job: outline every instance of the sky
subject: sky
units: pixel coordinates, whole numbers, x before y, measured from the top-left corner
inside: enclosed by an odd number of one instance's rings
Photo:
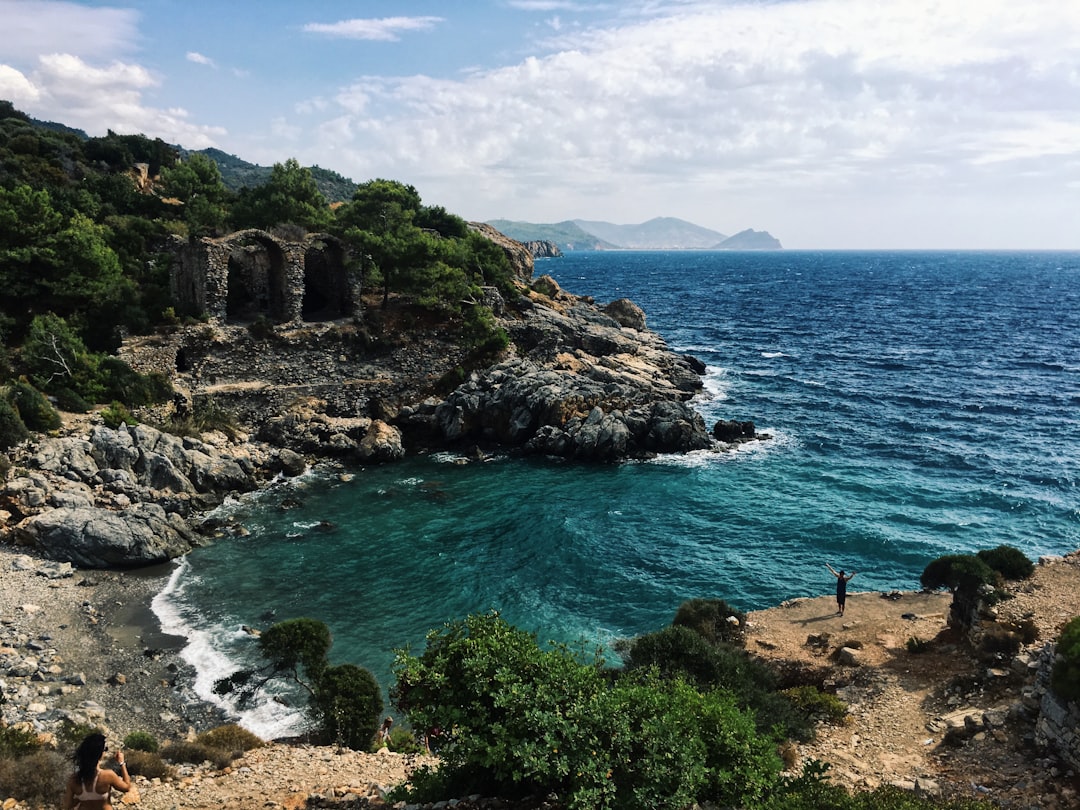
[[[746,228],[769,231],[789,249],[1080,249],[1080,4],[1077,0],[353,0],[286,2],[271,0],[0,0],[0,96],[35,118],[58,121],[90,133],[143,133],[193,150],[212,146],[264,166],[289,159],[334,170],[358,182],[384,177],[414,185],[427,205],[440,205],[469,220],[507,219],[547,223],[579,218],[629,224],[671,215],[730,235]]]

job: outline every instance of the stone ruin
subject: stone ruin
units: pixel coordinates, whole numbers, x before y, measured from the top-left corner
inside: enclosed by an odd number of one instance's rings
[[[175,248],[176,258],[170,276],[171,294],[183,313],[196,315],[205,314],[211,323],[249,323],[263,317],[275,323],[334,320],[341,318],[359,318],[362,313],[361,293],[362,273],[348,267],[348,255],[344,244],[337,238],[325,233],[309,234],[298,240],[289,240],[258,229],[246,229],[223,237],[194,240],[177,239]]]

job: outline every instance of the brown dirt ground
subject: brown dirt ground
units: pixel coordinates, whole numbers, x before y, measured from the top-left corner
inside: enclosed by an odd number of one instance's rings
[[[872,788],[882,784],[936,783],[944,796],[987,798],[1004,807],[1078,808],[1077,778],[1031,746],[1031,723],[1013,716],[1005,727],[956,747],[944,744],[936,719],[965,708],[1006,710],[1018,703],[1027,680],[1009,670],[1008,662],[992,661],[978,655],[945,624],[952,596],[946,593],[905,593],[899,594],[849,593],[845,615],[838,617],[833,596],[799,600],[748,615],[747,649],[787,670],[812,671],[827,690],[832,689],[851,707],[848,722],[839,726],[823,726],[814,742],[799,747],[799,757],[829,762],[832,779],[851,788]],[[1063,624],[1080,613],[1080,555],[1074,554],[1052,564],[1038,565],[1031,580],[1008,587],[1011,596],[996,607],[998,622],[1033,621],[1040,637],[1031,650],[1057,637]],[[857,646],[860,666],[840,666],[831,657],[840,646]],[[914,637],[929,643],[924,653],[908,653],[907,639]],[[816,647],[806,644],[809,634],[828,634],[827,643]]]

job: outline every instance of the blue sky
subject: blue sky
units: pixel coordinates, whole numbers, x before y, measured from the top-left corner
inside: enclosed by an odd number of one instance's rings
[[[96,134],[140,132],[191,148],[214,146],[264,166],[293,157],[362,181],[381,176],[413,184],[424,199],[473,220],[500,218],[546,222],[577,218],[636,223],[658,216],[676,216],[729,234],[748,227],[768,230],[792,248],[1080,248],[1080,2],[1065,0],[767,0],[752,2],[676,0],[395,0],[280,2],[265,0],[94,2],[87,0],[0,0],[0,96],[35,117],[63,122]]]

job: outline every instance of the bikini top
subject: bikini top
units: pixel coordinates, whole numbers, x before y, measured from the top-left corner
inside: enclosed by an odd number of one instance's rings
[[[80,782],[80,787],[82,788],[82,792],[74,797],[78,802],[89,801],[100,801],[108,799],[110,789],[108,786],[105,793],[97,793],[96,788],[97,780],[100,774],[100,768],[95,776],[91,786],[94,789],[88,790],[84,782]]]

